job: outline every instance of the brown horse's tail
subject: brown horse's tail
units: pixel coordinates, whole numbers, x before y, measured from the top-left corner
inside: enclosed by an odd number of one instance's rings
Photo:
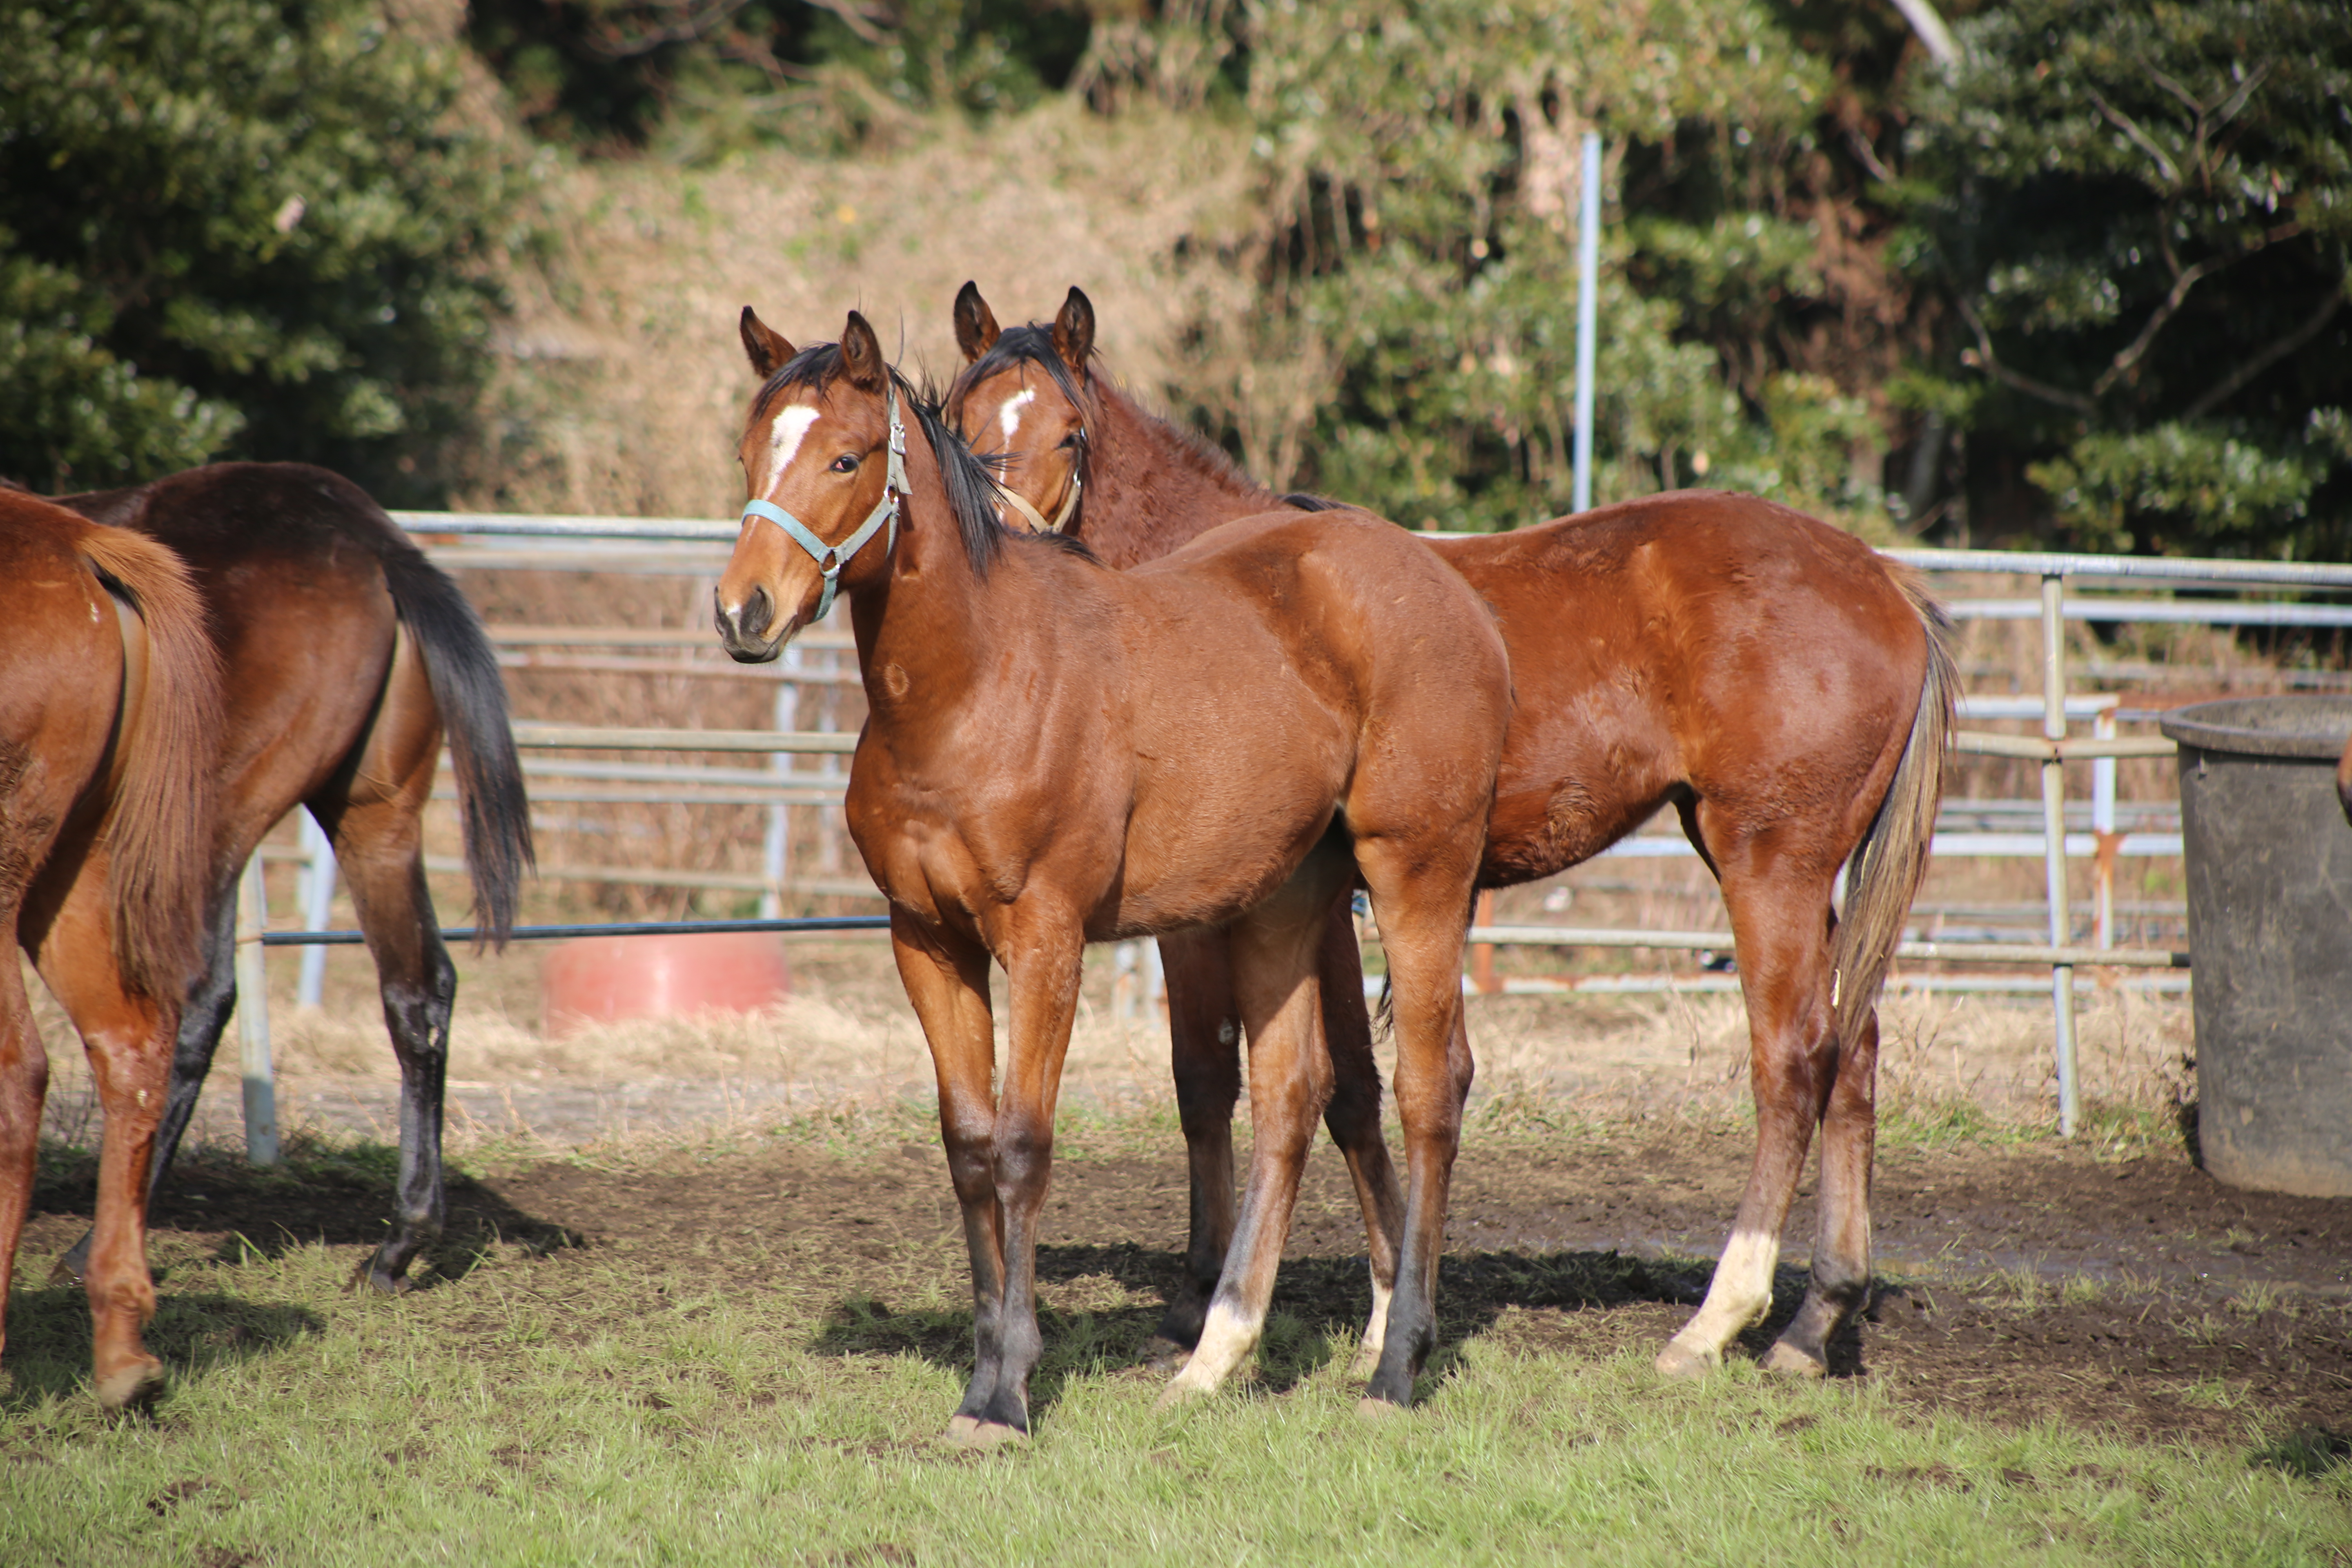
[[[1837,1039],[1852,1041],[1877,997],[1928,859],[1938,807],[1958,690],[1958,673],[1948,646],[1950,621],[1907,571],[1896,578],[1920,621],[1927,648],[1926,670],[1909,738],[1874,819],[1849,861],[1846,901],[1834,937],[1832,1012]]]
[[[205,605],[181,560],[163,545],[123,529],[89,524],[76,543],[111,593],[129,602],[143,625],[147,644],[144,683],[118,743],[121,782],[103,832],[112,874],[112,940],[118,968],[127,986],[149,997],[180,999],[201,966],[205,906],[211,891],[215,804],[215,762],[223,725],[219,659],[208,630]]]
[[[528,800],[509,718],[503,679],[492,647],[474,610],[451,580],[425,558],[386,516],[380,557],[399,616],[414,639],[449,745],[462,811],[464,848],[475,895],[477,924],[490,942],[502,947],[512,929],[523,875],[535,862]]]

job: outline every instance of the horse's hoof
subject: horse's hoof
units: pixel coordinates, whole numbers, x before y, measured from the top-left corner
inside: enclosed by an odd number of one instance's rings
[[[83,1270],[75,1265],[72,1255],[69,1253],[55,1261],[48,1276],[48,1283],[52,1286],[80,1286],[86,1283]]]
[[[951,1418],[941,1437],[942,1442],[953,1447],[984,1451],[1010,1444],[1024,1444],[1029,1441],[1029,1434],[1006,1424],[982,1421],[975,1417],[961,1415]]]
[[[1143,1344],[1141,1352],[1141,1364],[1149,1370],[1165,1373],[1172,1373],[1181,1369],[1192,1352],[1187,1347],[1163,1335],[1156,1334]]]
[[[1709,1352],[1689,1347],[1677,1340],[1670,1342],[1655,1360],[1655,1369],[1660,1374],[1672,1379],[1685,1380],[1705,1377],[1718,1369],[1721,1363],[1720,1352]]]
[[[1187,1382],[1181,1373],[1165,1386],[1155,1403],[1155,1410],[1168,1410],[1199,1403],[1208,1398],[1215,1392],[1213,1388],[1196,1382]]]
[[[1370,1421],[1387,1422],[1408,1414],[1406,1407],[1386,1398],[1368,1394],[1358,1401],[1357,1409],[1360,1416]]]
[[[350,1288],[354,1290],[366,1290],[377,1294],[397,1297],[409,1293],[415,1288],[405,1276],[396,1276],[378,1267],[376,1257],[372,1255],[355,1266],[350,1278]]]
[[[1773,1373],[1810,1379],[1819,1379],[1826,1376],[1827,1369],[1823,1360],[1783,1340],[1775,1342],[1761,1361],[1762,1368]]]
[[[101,1407],[112,1413],[146,1407],[163,1394],[168,1381],[162,1362],[150,1355],[97,1379],[96,1393]]]

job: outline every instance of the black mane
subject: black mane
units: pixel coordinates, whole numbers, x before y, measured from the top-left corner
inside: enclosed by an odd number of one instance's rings
[[[1091,561],[1094,553],[1079,541],[1057,535],[1036,535],[1005,527],[997,518],[1002,491],[990,459],[976,454],[943,417],[944,396],[928,384],[918,386],[893,367],[888,373],[901,400],[933,451],[950,508],[974,574],[984,579],[999,551],[1009,542],[1037,541]],[[788,388],[807,388],[822,395],[844,367],[837,343],[817,343],[801,350],[763,384],[755,401],[755,418],[779,392]]]

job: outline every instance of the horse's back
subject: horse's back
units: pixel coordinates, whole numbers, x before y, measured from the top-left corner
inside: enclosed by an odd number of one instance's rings
[[[1643,498],[1512,533],[1435,542],[1438,551],[1496,610],[1511,651],[1518,702],[1497,796],[1489,871],[1498,881],[1547,874],[1604,848],[1682,791],[1722,800],[1738,795],[1764,815],[1806,813],[1815,794],[1864,790],[1908,727],[1927,672],[1927,632],[1898,568],[1853,536],[1790,509],[1748,496],[1698,490]]]

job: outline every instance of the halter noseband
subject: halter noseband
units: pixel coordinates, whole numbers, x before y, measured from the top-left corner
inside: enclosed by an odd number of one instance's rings
[[[1073,458],[1068,489],[1063,503],[1050,522],[1035,506],[1016,491],[1000,485],[1002,498],[1027,520],[1034,531],[1055,534],[1061,533],[1077,512],[1082,500],[1084,455],[1087,449],[1089,435],[1082,417],[1077,431],[1079,456]]]
[[[1065,501],[1050,522],[1037,508],[1016,491],[1001,488],[1002,498],[1028,520],[1035,531],[1058,534],[1065,529],[1077,510],[1081,500],[1082,478],[1074,467]]]
[[[883,496],[863,523],[839,544],[829,544],[789,512],[764,499],[747,501],[740,521],[747,522],[757,516],[776,525],[815,561],[823,579],[823,591],[812,621],[824,619],[835,597],[841,571],[887,521],[889,531],[885,552],[894,550],[899,503],[908,489],[904,466],[905,437],[894,385],[887,392],[888,430],[886,483]]]

